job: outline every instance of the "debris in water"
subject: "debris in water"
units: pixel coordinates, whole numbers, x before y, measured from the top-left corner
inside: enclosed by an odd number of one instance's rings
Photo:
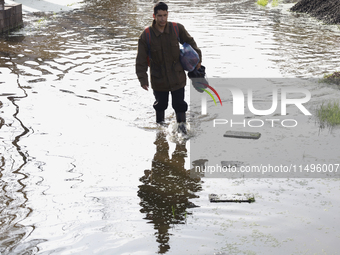
[[[238,161],[221,161],[222,168],[223,167],[230,168],[235,167],[239,167],[244,164],[244,162]]]
[[[246,193],[242,194],[238,193],[236,194],[228,194],[230,195],[223,194],[219,195],[215,194],[209,194],[209,198],[210,202],[246,202],[250,203],[255,202],[255,198],[253,194],[248,194]]]
[[[259,139],[261,137],[261,133],[255,132],[236,131],[227,131],[224,135],[224,137],[240,138],[249,139]]]

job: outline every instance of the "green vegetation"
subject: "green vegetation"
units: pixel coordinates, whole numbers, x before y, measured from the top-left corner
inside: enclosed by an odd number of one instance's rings
[[[183,219],[186,224],[187,222],[187,214],[188,214],[186,210],[185,209],[184,213],[182,212],[178,214],[176,214],[176,208],[175,206],[171,206],[171,209],[173,218],[171,220],[173,224],[177,224],[181,222]],[[184,219],[183,217],[184,215]]]
[[[43,26],[45,26],[45,21],[46,23],[47,19],[46,17],[44,17],[40,18],[40,19],[36,21],[36,23],[39,28],[39,29]]]
[[[243,195],[249,199],[246,201],[250,203],[251,203],[255,202],[255,198],[253,194],[244,193]],[[242,194],[237,193],[239,194],[236,195],[242,196]],[[238,201],[240,202],[244,202],[244,200],[240,200],[242,201]]]
[[[36,22],[39,24],[43,23],[46,19],[47,18],[43,17],[41,18]]]
[[[172,206],[172,212],[174,219],[175,217],[175,208],[176,207]]]
[[[251,203],[255,202],[255,197],[253,196],[254,197],[249,197],[248,202]]]
[[[327,83],[329,84],[333,84],[340,85],[340,71],[336,71],[338,72],[335,72],[331,74],[325,74],[321,80],[321,82]]]
[[[268,4],[268,0],[258,0],[257,3],[258,5],[265,6]]]
[[[316,108],[316,114],[317,120],[319,124],[320,129],[327,127],[331,130],[332,129],[336,126],[340,125],[340,106],[339,101],[334,101],[324,102],[320,106]],[[330,84],[333,84],[340,85],[340,72],[338,71],[331,74],[325,74],[321,80],[319,82]]]
[[[336,126],[340,125],[340,108],[339,101],[331,101],[327,103],[322,103],[321,106],[317,107],[316,110],[316,116],[318,120],[320,128],[321,129],[327,127],[331,130],[332,129]]]
[[[272,3],[272,7],[274,7],[278,6],[279,0],[273,0]]]
[[[263,6],[267,6],[269,1],[267,0],[257,0],[257,4]],[[271,5],[273,6],[271,7],[275,7],[278,6],[279,2],[279,0],[272,0]]]

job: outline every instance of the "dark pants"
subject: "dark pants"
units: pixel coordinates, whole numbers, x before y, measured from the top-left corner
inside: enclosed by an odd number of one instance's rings
[[[172,106],[176,113],[182,112],[186,112],[188,108],[187,104],[184,100],[184,95],[185,91],[184,88],[182,88],[175,91],[171,91],[172,101]],[[169,92],[160,91],[156,91],[154,90],[153,92],[156,100],[153,106],[156,111],[164,111],[166,110],[168,106],[169,96]]]

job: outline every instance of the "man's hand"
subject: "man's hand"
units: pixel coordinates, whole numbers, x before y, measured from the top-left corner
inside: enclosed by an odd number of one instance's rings
[[[149,85],[142,85],[142,88],[148,91]]]
[[[200,69],[201,65],[201,63],[198,63],[196,67],[198,69]]]

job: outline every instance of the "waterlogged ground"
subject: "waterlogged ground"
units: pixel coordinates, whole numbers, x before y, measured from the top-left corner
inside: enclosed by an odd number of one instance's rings
[[[313,116],[305,117],[294,107],[290,107],[290,117],[297,119],[299,124],[294,130],[278,126],[261,128],[261,138],[255,141],[219,138],[217,147],[210,144],[218,137],[210,134],[212,121],[216,116],[213,100],[208,100],[208,116],[201,116],[200,105],[193,102],[188,115],[190,123],[190,140],[186,142],[171,131],[174,116],[171,108],[165,113],[170,129],[157,127],[154,123],[153,94],[140,88],[134,72],[134,66],[138,36],[152,20],[152,2],[97,0],[71,6],[59,5],[65,10],[40,13],[24,12],[25,28],[0,38],[0,135],[1,139],[0,174],[1,195],[0,206],[0,254],[7,254],[221,254],[338,254],[339,228],[339,178],[229,178],[196,172],[192,163],[199,159],[208,159],[209,164],[218,159],[240,161],[253,165],[263,162],[285,163],[318,162],[333,164],[340,163],[338,154],[339,130],[320,130]],[[337,71],[340,52],[340,34],[337,26],[326,26],[307,16],[288,12],[290,4],[281,3],[277,6],[258,7],[253,1],[174,1],[170,3],[169,19],[184,24],[203,51],[203,61],[209,78],[320,78],[323,74]],[[313,80],[301,84],[312,93],[312,100],[305,106],[311,111],[324,100],[337,99],[339,95],[338,87],[318,83]],[[207,196],[211,194],[251,193],[255,194],[255,203],[210,203]],[[222,134],[232,127],[221,126],[215,132]],[[247,113],[247,119],[264,119]],[[27,1],[26,6],[36,9],[41,7],[34,6]],[[197,156],[192,154],[195,149],[201,153]],[[267,100],[257,102],[260,107]],[[188,85],[187,98],[191,97]]]

